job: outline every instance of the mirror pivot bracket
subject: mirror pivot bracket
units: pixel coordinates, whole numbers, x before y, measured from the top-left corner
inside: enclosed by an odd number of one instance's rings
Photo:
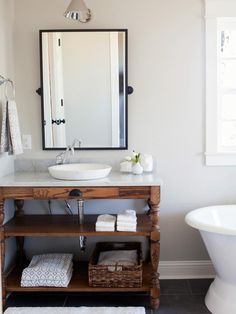
[[[128,86],[127,89],[127,93],[128,95],[133,94],[134,90],[135,89],[131,86]]]
[[[37,94],[41,96],[42,94],[42,88],[40,86],[36,91]]]

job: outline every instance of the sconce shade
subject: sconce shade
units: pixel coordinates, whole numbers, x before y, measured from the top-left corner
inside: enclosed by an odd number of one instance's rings
[[[91,17],[91,13],[90,11],[85,4],[83,0],[72,0],[65,13],[64,14],[65,17],[80,21],[81,22],[85,23],[89,21]]]

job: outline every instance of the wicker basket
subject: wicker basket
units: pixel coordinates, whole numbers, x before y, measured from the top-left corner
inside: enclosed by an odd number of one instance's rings
[[[94,251],[89,263],[88,273],[89,279],[89,286],[94,287],[103,287],[112,288],[119,287],[117,288],[136,287],[142,287],[142,270],[141,247],[141,243],[137,242],[102,242],[97,243]],[[122,270],[110,271],[112,265],[97,265],[98,260],[100,252],[110,251],[113,250],[137,250],[137,266],[122,266]]]

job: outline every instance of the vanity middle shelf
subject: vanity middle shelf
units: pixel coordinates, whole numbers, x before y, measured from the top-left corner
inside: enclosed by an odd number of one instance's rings
[[[65,237],[86,236],[150,236],[152,230],[152,226],[150,218],[148,215],[143,214],[141,215],[137,215],[137,228],[136,232],[116,232],[97,232],[95,229],[95,224],[97,219],[97,215],[84,215],[84,223],[81,225],[79,224],[77,215],[69,216],[71,215],[27,215],[16,217],[12,219],[4,225],[4,236],[9,237],[13,236],[18,237],[26,236],[37,237],[51,236],[52,237],[60,237],[67,236]]]

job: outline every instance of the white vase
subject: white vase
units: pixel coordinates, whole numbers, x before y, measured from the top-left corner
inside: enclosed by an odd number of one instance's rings
[[[132,168],[132,170],[133,174],[134,174],[138,175],[143,173],[143,168],[140,164],[139,162],[137,163],[135,163]]]

